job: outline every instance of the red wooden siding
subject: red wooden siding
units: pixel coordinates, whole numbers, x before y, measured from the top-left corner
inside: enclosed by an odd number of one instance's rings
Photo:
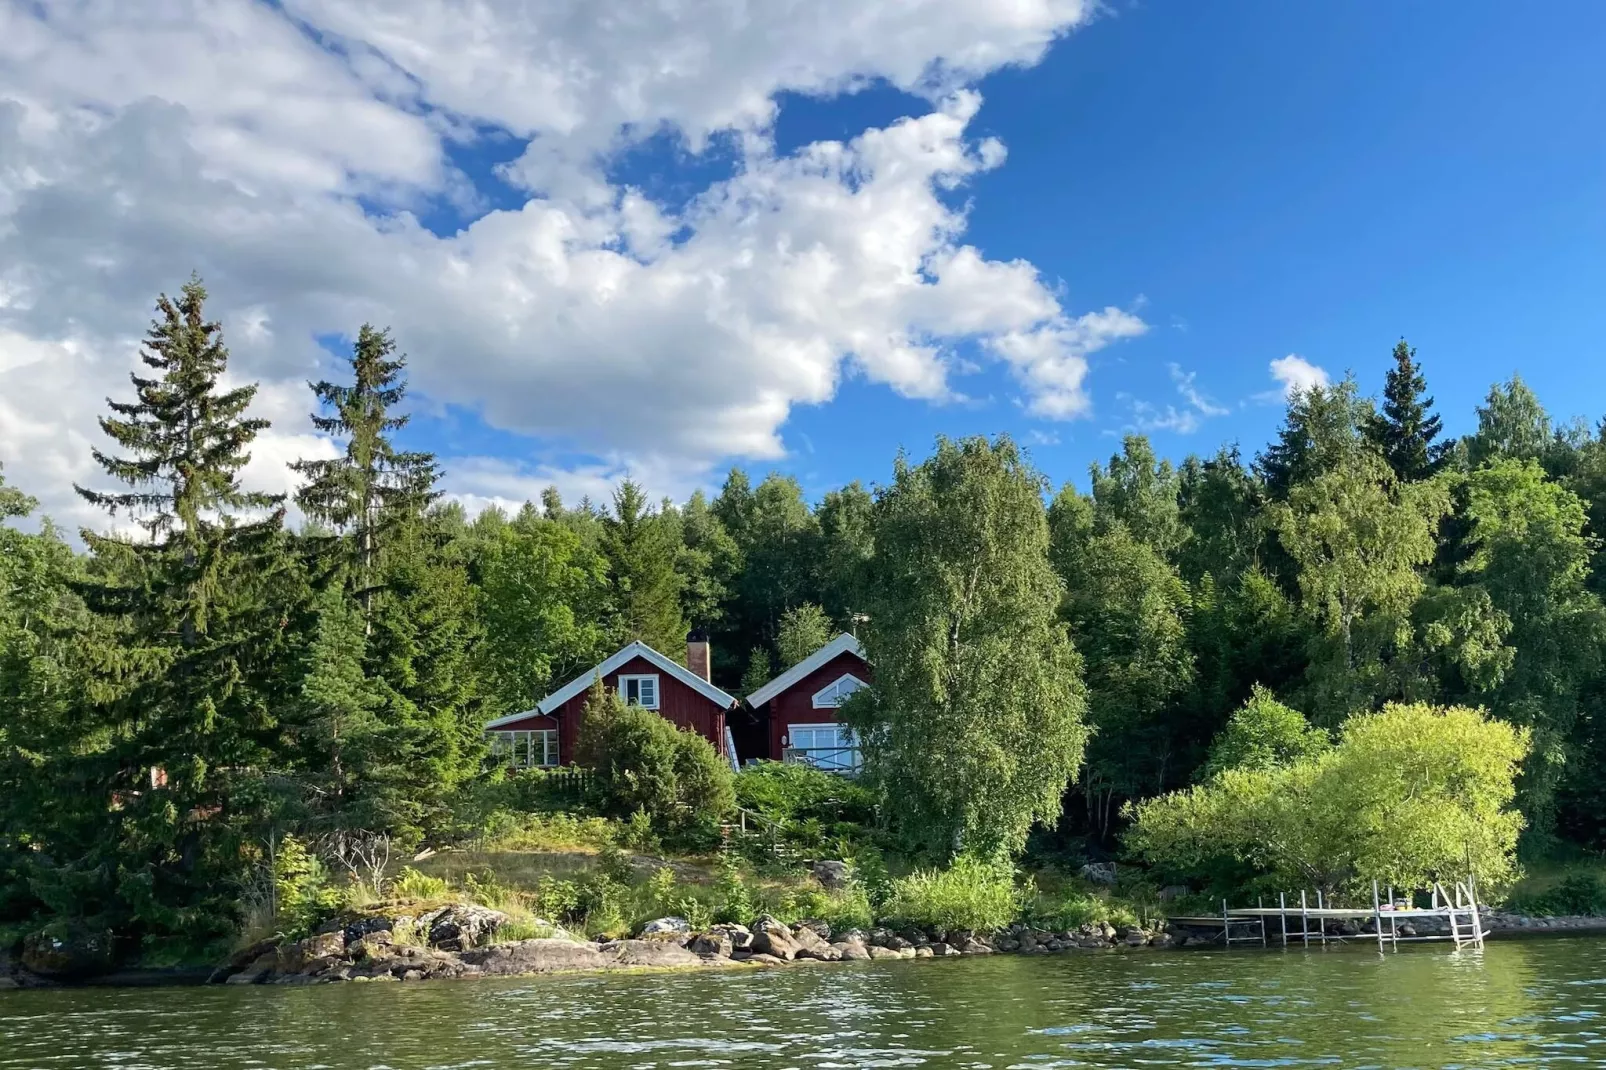
[[[619,675],[653,675],[658,677],[659,695],[658,714],[678,727],[691,729],[710,741],[720,753],[724,753],[725,711],[714,702],[646,659],[638,657],[627,662],[617,670],[604,677],[604,684],[611,691],[617,691]],[[559,748],[560,764],[569,765],[573,760],[572,748],[582,712],[589,697],[589,688],[563,704],[556,712],[559,725]]]
[[[817,709],[812,706],[812,696],[845,675],[852,675],[867,684],[872,682],[869,666],[862,658],[850,652],[843,652],[766,703],[769,716],[769,759],[782,761],[785,745],[784,738],[789,724],[835,723],[838,712],[834,709]]]

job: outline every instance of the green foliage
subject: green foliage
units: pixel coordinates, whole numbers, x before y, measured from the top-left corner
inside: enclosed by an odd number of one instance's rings
[[[604,689],[598,681],[582,714],[580,734],[576,744],[576,760],[596,772],[603,811],[623,818],[639,810],[648,814],[653,828],[668,835],[694,838],[711,834],[734,803],[733,772],[708,742],[691,731],[679,730],[655,712],[624,704],[617,695]]]
[[[675,570],[680,542],[664,516],[650,508],[639,485],[626,479],[614,495],[614,513],[603,520],[604,532],[602,545],[618,616],[617,641],[639,640],[672,658],[681,659],[688,630],[681,606],[682,576]]]
[[[1374,878],[1401,887],[1426,886],[1432,874],[1463,874],[1470,866],[1482,887],[1497,892],[1515,875],[1514,851],[1524,818],[1512,807],[1517,769],[1529,748],[1528,733],[1469,709],[1392,704],[1379,713],[1357,715],[1346,722],[1337,745],[1271,768],[1225,768],[1207,783],[1137,804],[1127,846],[1169,874],[1196,874],[1218,868],[1224,856],[1291,887],[1312,886],[1329,890],[1354,889]]]
[[[1387,372],[1382,409],[1365,422],[1365,436],[1401,481],[1410,482],[1427,479],[1439,471],[1446,461],[1449,444],[1435,441],[1442,429],[1441,417],[1430,413],[1434,399],[1426,396],[1426,380],[1415,360],[1416,350],[1401,338],[1391,354],[1396,366]]]
[[[449,894],[450,886],[445,879],[425,874],[408,865],[391,882],[388,890],[392,897],[401,900],[431,900],[441,898]]]
[[[960,849],[991,857],[1020,850],[1034,821],[1052,822],[1059,814],[1063,791],[1080,762],[1086,735],[1079,659],[1057,614],[1064,587],[1050,565],[1042,480],[1006,437],[992,443],[980,438],[956,442],[940,439],[936,453],[919,467],[900,460],[893,484],[876,500],[873,575],[865,646],[876,673],[875,686],[855,694],[840,712],[862,740],[868,777],[895,806],[884,812],[909,841],[947,855]]]
[[[1606,882],[1594,873],[1578,873],[1566,877],[1549,890],[1531,897],[1513,897],[1506,902],[1505,909],[1521,914],[1543,916],[1606,916]]]
[[[882,914],[890,921],[909,924],[937,932],[967,931],[992,932],[1007,927],[1016,916],[1019,904],[1012,868],[1003,863],[981,860],[969,855],[959,855],[947,869],[920,870],[894,881]]]
[[[835,630],[830,619],[821,607],[813,603],[805,603],[783,613],[780,620],[777,644],[782,670],[790,668],[809,657],[834,637]]]
[[[736,801],[739,805],[783,824],[800,821],[869,823],[873,816],[873,795],[862,785],[804,763],[760,761],[745,765],[735,778]]]
[[[731,852],[724,852],[718,857],[715,882],[713,886],[714,907],[713,916],[716,921],[741,924],[745,924],[755,916],[755,903],[752,891],[742,875],[736,858]]]
[[[492,944],[517,942],[530,939],[547,939],[555,936],[555,931],[551,926],[532,921],[518,920],[510,920],[497,926],[487,942]]]
[[[1269,690],[1256,685],[1249,700],[1233,714],[1226,727],[1211,745],[1208,759],[1201,771],[1203,777],[1209,778],[1230,770],[1270,770],[1316,757],[1332,745],[1326,732],[1309,724],[1303,714],[1279,702]]]
[[[768,651],[761,647],[754,647],[751,652],[747,666],[742,676],[739,690],[741,694],[748,695],[758,690],[771,680],[775,675],[773,664]]]
[[[272,860],[272,880],[274,884],[277,926],[285,938],[294,939],[304,936],[329,915],[340,903],[340,892],[332,886],[326,869],[318,858],[309,852],[304,844],[293,836],[287,836],[278,841]]]

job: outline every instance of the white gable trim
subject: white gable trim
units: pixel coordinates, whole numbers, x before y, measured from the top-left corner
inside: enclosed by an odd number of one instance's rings
[[[566,702],[588,689],[598,677],[607,677],[635,658],[643,658],[725,710],[737,704],[735,698],[640,641],[628,645],[600,663],[542,699],[534,709],[508,715],[488,722],[485,727],[492,729],[535,715],[551,715]]]
[[[864,659],[863,650],[855,636],[847,633],[842,633],[808,657],[747,696],[747,701],[755,710],[843,653],[851,653]]]
[[[822,703],[822,696],[826,696],[842,685],[844,681],[851,681],[861,688],[868,686],[866,682],[852,673],[845,673],[825,687],[815,693],[810,700],[813,709],[836,709],[840,707],[840,701],[833,703]]]

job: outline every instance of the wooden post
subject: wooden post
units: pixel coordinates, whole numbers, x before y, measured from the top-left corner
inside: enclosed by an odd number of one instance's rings
[[[1288,941],[1286,893],[1279,892],[1279,912],[1281,928],[1282,946],[1286,948]]]
[[[1262,896],[1257,899],[1257,907],[1260,911],[1259,917],[1262,945],[1264,948],[1267,944],[1267,934],[1266,930],[1264,901]]]
[[[1476,947],[1481,949],[1483,945],[1483,934],[1481,916],[1477,901],[1475,883],[1475,873],[1469,869],[1468,880],[1468,885],[1471,914],[1474,930],[1474,942]]]
[[[1389,919],[1391,947],[1397,951],[1397,924],[1395,912],[1397,908],[1397,904],[1393,886],[1389,885],[1387,889],[1387,900],[1390,907],[1390,915]]]
[[[1224,939],[1226,946],[1230,947],[1232,940],[1230,928],[1230,917],[1228,913],[1228,906],[1226,898],[1222,899],[1222,912],[1224,927]]]
[[[1384,937],[1378,885],[1375,879],[1373,885],[1374,916],[1378,947],[1380,954],[1384,951]]]
[[[1302,888],[1301,893],[1301,933],[1303,945],[1308,948],[1308,922],[1307,899],[1306,891]]]
[[[1324,945],[1327,941],[1325,930],[1325,916],[1319,916],[1318,922],[1319,928],[1318,933],[1320,942]],[[1317,888],[1317,906],[1319,913],[1325,910],[1325,906],[1323,894],[1321,890]]]

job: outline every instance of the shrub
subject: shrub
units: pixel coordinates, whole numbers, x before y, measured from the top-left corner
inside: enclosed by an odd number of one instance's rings
[[[1272,768],[1227,768],[1207,783],[1129,807],[1134,824],[1126,842],[1133,851],[1175,877],[1225,870],[1236,862],[1291,889],[1305,886],[1358,892],[1373,879],[1403,887],[1425,887],[1432,872],[1461,873],[1472,867],[1481,887],[1497,892],[1515,876],[1515,846],[1524,820],[1512,806],[1519,764],[1528,752],[1529,733],[1470,709],[1391,704],[1380,712],[1355,715],[1346,722],[1337,745]]]
[[[405,900],[426,900],[444,897],[450,893],[450,885],[445,879],[425,874],[409,866],[403,868],[400,874],[391,882],[390,893],[395,898]]]
[[[742,876],[735,858],[731,853],[722,853],[719,859],[713,888],[714,896],[714,917],[716,921],[743,924],[749,922],[755,915],[754,899],[751,891]]]
[[[1010,924],[1017,912],[1017,899],[1012,870],[1001,864],[960,855],[947,870],[923,870],[893,881],[889,899],[884,909],[886,920],[941,932],[964,930],[986,932],[1001,929]]]
[[[341,895],[331,884],[327,870],[318,858],[309,852],[304,844],[293,836],[285,836],[277,844],[272,863],[272,875],[277,909],[275,923],[285,937],[300,937],[307,933],[340,905]]]
[[[1207,778],[1228,769],[1269,769],[1316,756],[1331,746],[1326,732],[1311,725],[1301,713],[1277,701],[1271,690],[1255,684],[1249,699],[1233,713],[1226,726],[1213,742],[1202,774]]]
[[[778,822],[810,821],[834,824],[844,822],[867,824],[873,819],[873,797],[868,790],[854,782],[803,763],[760,761],[747,766],[734,778],[737,804]]]
[[[652,828],[671,835],[706,835],[717,831],[718,822],[734,805],[733,772],[710,744],[695,733],[678,729],[652,711],[624,704],[617,695],[605,691],[598,680],[583,713],[575,757],[596,772],[599,804],[605,812],[626,819],[638,811],[645,813]]]
[[[1512,898],[1506,905],[1506,909],[1519,913],[1542,916],[1578,915],[1583,916],[1606,916],[1606,885],[1598,876],[1591,874],[1575,874],[1565,878],[1554,887],[1537,895]]]
[[[520,941],[528,939],[543,939],[552,937],[556,932],[551,926],[529,921],[515,919],[502,923],[493,932],[488,943],[504,943]]]

